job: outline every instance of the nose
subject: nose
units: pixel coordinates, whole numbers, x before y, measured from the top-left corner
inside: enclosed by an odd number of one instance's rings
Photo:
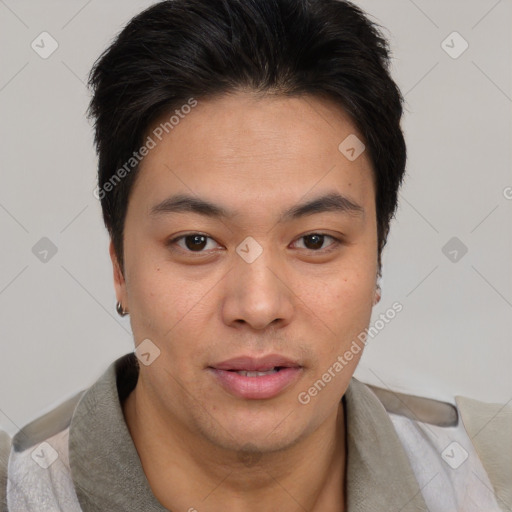
[[[271,251],[267,249],[254,261],[249,263],[241,258],[235,260],[233,270],[227,274],[226,291],[222,314],[224,322],[228,325],[239,323],[247,324],[254,329],[262,330],[270,325],[277,326],[277,324],[286,325],[291,321],[294,310],[294,296],[284,270],[272,256]]]

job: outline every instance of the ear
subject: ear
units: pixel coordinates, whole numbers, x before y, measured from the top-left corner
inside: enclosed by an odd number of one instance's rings
[[[121,271],[117,256],[115,252],[113,241],[111,239],[109,246],[109,250],[111,261],[112,261],[113,271],[114,284],[117,300],[121,303],[125,310],[129,309],[128,308],[126,293],[126,286],[124,277]]]

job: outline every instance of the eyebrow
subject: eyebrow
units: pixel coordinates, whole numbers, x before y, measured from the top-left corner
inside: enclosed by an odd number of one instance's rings
[[[364,218],[365,212],[364,208],[347,197],[335,192],[318,197],[309,201],[295,205],[283,212],[280,217],[279,222],[291,221],[305,216],[327,212],[334,212],[362,217]],[[238,213],[229,210],[221,206],[200,198],[184,194],[178,194],[167,198],[150,209],[149,216],[156,217],[166,214],[190,212],[209,217],[229,219],[235,217]]]

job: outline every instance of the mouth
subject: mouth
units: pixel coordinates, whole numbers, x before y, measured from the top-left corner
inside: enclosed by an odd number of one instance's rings
[[[242,375],[248,377],[257,377],[274,374],[288,367],[281,366],[277,366],[279,367],[273,367],[268,369],[256,371],[240,370],[236,370],[232,369],[226,371],[234,372],[238,374],[238,375]]]
[[[207,369],[221,387],[235,397],[255,400],[270,399],[280,394],[298,380],[303,371],[303,366],[298,362],[275,354],[260,358],[256,358],[248,356],[242,356],[208,366]]]
[[[274,370],[278,371],[284,368],[297,367],[301,367],[302,366],[300,362],[279,354],[270,354],[263,357],[257,357],[248,355],[244,355],[236,357],[210,365],[210,367],[221,370],[232,371],[263,372],[274,371]]]

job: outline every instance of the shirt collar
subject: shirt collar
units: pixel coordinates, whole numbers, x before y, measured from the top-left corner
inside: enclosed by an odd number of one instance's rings
[[[134,353],[129,353],[112,363],[102,376],[86,391],[75,409],[70,425],[69,452],[71,472],[79,502],[84,512],[97,512],[108,510],[163,512],[167,510],[158,501],[151,490],[124,418],[121,404],[135,386],[138,378],[138,362]],[[384,509],[403,512],[427,511],[427,508],[407,457],[386,411],[377,397],[366,385],[353,378],[343,398],[347,430],[347,454],[346,475],[348,512],[379,512]]]

